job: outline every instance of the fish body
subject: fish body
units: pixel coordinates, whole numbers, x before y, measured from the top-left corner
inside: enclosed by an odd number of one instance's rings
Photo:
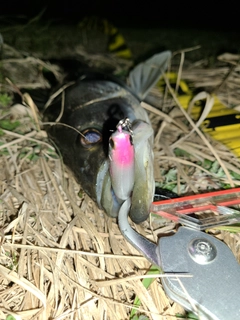
[[[56,122],[47,129],[49,137],[61,154],[64,162],[72,171],[86,193],[111,217],[117,217],[123,199],[131,193],[131,204],[130,217],[135,223],[139,223],[147,219],[151,202],[153,198],[155,186],[153,170],[153,131],[147,113],[141,106],[141,101],[138,97],[138,90],[144,87],[141,91],[141,97],[144,97],[144,92],[150,88],[152,83],[156,82],[150,73],[147,77],[152,81],[149,85],[144,82],[142,87],[140,82],[146,80],[142,68],[137,68],[136,76],[134,76],[134,69],[131,73],[130,82],[132,89],[124,83],[113,77],[89,72],[84,73],[73,83],[57,94],[45,110],[44,121]],[[117,167],[109,163],[109,139],[120,120],[128,118],[132,125],[134,152],[134,168],[129,167],[126,176],[122,175],[122,180],[128,184],[122,190],[118,185],[118,177],[116,183],[113,187],[110,173],[119,176]],[[170,53],[166,52],[159,55],[159,78],[166,68]],[[147,62],[147,66],[143,64],[144,68],[152,68],[156,77],[157,59],[154,55],[154,66],[150,65],[151,59]],[[114,149],[110,150],[111,157],[121,161]],[[111,137],[118,142],[121,132],[117,131],[116,135]],[[134,171],[134,184],[132,177],[129,173]],[[122,132],[125,137],[129,136],[126,132]],[[127,161],[121,165],[127,167]],[[133,155],[131,152],[131,164]],[[127,139],[124,143],[131,141]]]

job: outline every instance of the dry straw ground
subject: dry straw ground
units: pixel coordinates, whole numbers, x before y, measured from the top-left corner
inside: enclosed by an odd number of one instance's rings
[[[184,310],[178,305],[167,298],[162,287],[159,275],[148,290],[143,286],[142,279],[150,267],[150,263],[122,237],[115,219],[108,218],[96,206],[75,181],[73,176],[64,165],[54,149],[49,142],[39,113],[34,106],[29,95],[21,95],[23,103],[1,108],[0,120],[19,121],[20,125],[15,129],[2,129],[0,139],[0,221],[1,231],[0,276],[0,320],[11,314],[17,319],[56,319],[95,319],[130,319],[130,312],[133,307],[134,298],[138,296],[142,303],[138,309],[138,313],[155,320],[168,320],[176,319],[176,313],[184,314]],[[142,104],[147,109],[155,131],[155,163],[156,181],[161,185],[175,184],[178,193],[193,193],[210,189],[220,189],[223,185],[238,186],[240,182],[234,178],[233,172],[240,174],[240,160],[223,146],[201,132],[199,128],[200,122],[196,125],[182,108],[173,90],[169,86],[165,77],[166,87],[170,92],[169,96],[155,88],[151,93],[151,101],[155,100],[155,106]],[[176,54],[177,63],[172,63],[172,69],[178,73],[179,77],[188,80],[193,88],[219,88],[217,93],[227,105],[238,105],[240,100],[239,85],[239,67],[234,59],[213,69],[203,69],[200,64],[184,64],[184,52]],[[11,95],[13,91],[21,94],[21,89],[31,84],[32,88],[48,86],[41,74],[41,69],[47,63],[38,59],[18,57],[11,60],[3,60],[4,74],[15,71],[15,77],[11,75],[11,82],[4,82],[1,86],[1,91]],[[139,226],[133,226],[139,232],[155,242],[159,233],[174,230],[176,226],[172,223],[152,218]],[[228,243],[239,260],[239,234],[216,230],[211,230],[214,234]],[[94,63],[113,63],[116,67],[121,69],[123,61],[118,62],[115,58],[94,55]],[[214,171],[201,165],[206,159],[218,166],[218,170]],[[47,67],[58,76],[60,73],[56,66],[48,64]],[[24,67],[25,77],[19,77],[19,66]],[[186,151],[175,156],[176,148]],[[88,56],[89,62],[93,56]],[[170,172],[174,172],[170,179]]]

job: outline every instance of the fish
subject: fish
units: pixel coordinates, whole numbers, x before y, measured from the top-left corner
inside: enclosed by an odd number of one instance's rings
[[[117,188],[113,187],[110,173],[109,154],[109,139],[115,131],[120,120],[128,118],[132,125],[134,150],[134,182],[131,194],[131,207],[129,215],[133,222],[140,223],[148,218],[150,205],[153,199],[155,185],[153,167],[153,130],[147,113],[141,105],[148,92],[156,83],[165,71],[171,56],[171,51],[165,51],[153,56],[130,71],[128,78],[128,84],[111,75],[93,72],[89,70],[85,71],[75,80],[56,92],[45,106],[44,121],[52,123],[47,129],[48,136],[61,155],[65,164],[71,169],[77,181],[94,202],[112,218],[117,218],[120,207],[119,198],[128,193],[129,186],[120,193],[116,192]]]

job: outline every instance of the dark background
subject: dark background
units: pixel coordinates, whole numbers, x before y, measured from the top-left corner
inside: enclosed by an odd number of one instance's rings
[[[43,19],[52,19],[57,22],[74,23],[87,15],[95,15],[103,17],[118,25],[120,27],[149,27],[151,28],[164,26],[175,27],[188,27],[193,28],[229,31],[240,31],[240,15],[237,1],[233,2],[226,1],[222,3],[217,1],[194,1],[190,2],[182,1],[150,1],[102,0],[85,0],[75,1],[71,0],[61,1],[52,0],[48,1],[34,0],[19,0],[16,2],[6,0],[1,2],[0,9],[0,22],[15,16],[19,18],[32,18],[38,15],[44,8]]]
[[[128,46],[131,50],[135,61],[145,59],[155,53],[165,50],[178,51],[185,48],[199,47],[201,48],[187,53],[187,58],[192,61],[206,60],[206,66],[213,66],[218,60],[218,56],[227,52],[240,54],[240,12],[237,1],[226,1],[221,3],[213,0],[174,1],[150,0],[140,1],[128,0],[82,0],[78,1],[68,0],[31,0],[20,0],[16,2],[4,0],[0,5],[0,32],[3,36],[4,42],[21,51],[25,51],[35,56],[36,52],[40,58],[60,58],[60,54],[64,55],[62,51],[68,49],[75,49],[80,42],[78,25],[85,16],[95,16],[106,19],[116,27],[122,34]],[[100,48],[102,44],[100,37],[96,36],[99,44],[90,41],[94,37],[88,36],[88,43],[87,52],[93,53],[97,51],[102,52]]]

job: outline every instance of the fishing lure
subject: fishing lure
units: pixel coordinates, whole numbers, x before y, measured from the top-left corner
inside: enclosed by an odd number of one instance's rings
[[[120,202],[128,199],[131,195],[133,189],[134,183],[134,158],[133,133],[131,127],[131,123],[129,119],[125,118],[124,120],[120,120],[116,127],[118,128],[111,136],[109,140],[109,167],[113,191],[115,195]]]

